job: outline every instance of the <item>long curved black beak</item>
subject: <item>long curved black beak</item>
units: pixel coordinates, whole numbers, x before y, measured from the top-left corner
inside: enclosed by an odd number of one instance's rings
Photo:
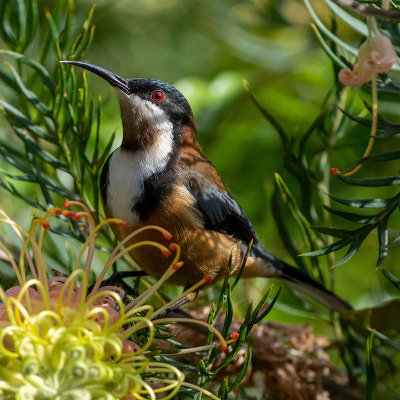
[[[61,63],[65,63],[72,64],[85,69],[96,74],[104,79],[113,86],[117,87],[123,91],[128,94],[130,92],[128,82],[128,80],[117,75],[101,67],[91,64],[83,62],[77,61],[60,61]]]

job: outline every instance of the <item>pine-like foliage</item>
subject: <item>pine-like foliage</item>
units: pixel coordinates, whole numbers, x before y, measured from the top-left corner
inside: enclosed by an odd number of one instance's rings
[[[382,265],[390,249],[400,242],[397,213],[400,205],[399,182],[397,162],[400,154],[394,147],[396,136],[400,131],[400,120],[397,109],[400,93],[399,66],[395,65],[390,73],[379,75],[377,79],[378,106],[376,139],[372,152],[362,157],[363,149],[370,139],[374,109],[372,85],[368,83],[357,89],[346,88],[336,79],[340,68],[353,67],[359,46],[346,42],[341,36],[339,27],[345,25],[354,30],[360,43],[365,41],[371,29],[359,5],[366,5],[368,10],[375,10],[376,26],[398,49],[400,45],[399,19],[379,18],[379,11],[385,1],[351,2],[355,7],[344,8],[339,0],[323,0],[311,2],[303,0],[304,6],[308,10],[316,37],[332,62],[333,85],[329,87],[319,113],[304,132],[293,136],[282,121],[278,121],[257,98],[248,85],[247,90],[255,105],[278,132],[284,153],[282,170],[274,176],[273,213],[282,241],[300,269],[332,288],[334,284],[329,268],[350,261],[367,239],[376,233],[377,266]],[[6,66],[0,69],[1,91],[0,108],[4,116],[0,141],[0,185],[13,196],[40,210],[46,210],[52,205],[60,205],[66,199],[83,201],[92,210],[97,221],[102,219],[98,183],[101,168],[113,145],[114,133],[104,140],[100,137],[101,103],[89,94],[85,73],[75,75],[74,69],[57,61],[82,59],[94,38],[93,7],[84,18],[76,12],[73,0],[55,1],[53,9],[43,12],[37,0],[5,0],[0,5],[1,58],[6,61]],[[390,390],[399,382],[398,363],[394,355],[400,349],[399,334],[371,328],[370,320],[385,314],[389,309],[382,306],[339,317],[333,314],[329,317],[310,311],[307,315],[329,324],[337,336],[332,346],[338,367],[345,369],[350,383],[358,381],[367,399],[380,398],[395,399]],[[169,356],[185,347],[175,341],[168,328],[156,330],[156,338],[169,342],[172,350],[166,351],[153,346],[149,357],[170,363],[185,372],[190,379],[202,387],[216,389],[215,383],[250,336],[252,327],[268,315],[280,294],[280,289],[272,296],[269,288],[256,306],[247,305],[237,340],[224,360],[216,362],[221,354],[219,349],[211,349],[204,353],[200,362]],[[212,326],[226,309],[222,333],[228,339],[234,315],[232,292],[238,283],[227,275],[216,303],[211,305],[208,321]],[[252,349],[251,340],[240,372],[217,383],[220,398],[227,399],[235,388],[237,392],[251,365]],[[69,221],[54,228],[54,233],[71,236],[81,241],[85,239],[84,233],[75,221]],[[350,168],[351,163],[364,166],[355,177],[330,174],[331,167]],[[182,388],[179,398],[201,398],[201,394],[189,388]],[[101,242],[106,249],[111,249],[115,240],[111,234],[102,232]],[[400,280],[392,273],[382,268],[383,275],[399,290]],[[313,7],[317,3],[325,7],[328,17],[323,18]],[[392,13],[400,12],[397,2],[389,2]],[[336,262],[334,251],[348,249]],[[132,294],[138,289],[143,281],[137,280]],[[332,187],[345,192],[344,196],[332,191]],[[299,257],[300,253],[313,257]]]
[[[273,214],[283,243],[301,269],[328,285],[334,286],[333,275],[326,273],[330,268],[346,264],[347,269],[352,267],[350,261],[367,239],[376,237],[376,267],[382,266],[388,254],[400,241],[398,214],[400,203],[398,164],[400,153],[397,149],[396,135],[400,133],[399,101],[400,97],[400,62],[393,64],[391,72],[376,75],[376,93],[373,83],[369,82],[358,88],[345,87],[338,79],[339,70],[352,67],[357,61],[358,48],[361,43],[371,41],[374,36],[382,34],[389,38],[398,54],[400,42],[400,9],[397,2],[324,0],[317,2],[303,1],[311,20],[311,26],[322,48],[332,61],[333,87],[328,88],[319,113],[308,129],[297,135],[291,135],[257,98],[248,85],[248,91],[255,104],[279,135],[285,156],[280,174],[275,173],[275,190],[272,201]],[[332,319],[332,324],[341,330],[340,355],[351,379],[362,378],[366,380],[365,399],[398,398],[398,363],[385,357],[399,349],[399,331],[387,335],[369,327],[376,325],[386,326],[376,321],[391,317],[390,307],[398,307],[398,299],[393,302],[357,312],[350,318]],[[358,43],[350,44],[342,38],[343,27],[350,28]],[[396,287],[400,289],[398,277],[382,268],[383,275]],[[335,252],[347,249],[336,261]],[[345,192],[348,198],[335,194],[335,190]],[[365,263],[365,268],[374,264],[369,258]],[[388,267],[398,271],[398,264],[393,264]],[[388,11],[383,9],[384,3],[392,8]],[[391,384],[396,390],[389,394]],[[380,339],[374,342],[374,335]],[[390,326],[397,325],[393,320]]]
[[[44,210],[51,204],[56,204],[65,199],[82,200],[93,209],[99,210],[98,178],[101,166],[107,157],[114,138],[112,134],[102,152],[99,149],[100,115],[100,100],[95,101],[88,94],[86,75],[78,82],[72,69],[56,61],[68,59],[76,60],[81,59],[93,39],[94,29],[92,22],[94,6],[78,30],[74,18],[74,1],[56,1],[54,11],[46,10],[44,15],[39,14],[37,1],[27,1],[3,1],[1,27],[3,39],[9,50],[0,50],[1,57],[12,61],[14,65],[7,61],[7,70],[0,70],[0,77],[10,92],[8,96],[11,101],[0,99],[0,106],[18,142],[3,136],[0,142],[0,153],[8,165],[0,179],[0,185],[14,195],[24,200],[36,208]],[[28,198],[16,184],[17,180],[36,184],[40,189],[35,198]]]

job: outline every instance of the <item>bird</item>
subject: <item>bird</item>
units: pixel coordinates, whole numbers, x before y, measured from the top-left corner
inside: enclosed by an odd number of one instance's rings
[[[170,232],[181,249],[182,268],[173,274],[168,282],[189,288],[207,275],[213,283],[226,277],[228,262],[231,258],[230,272],[233,277],[239,273],[243,258],[251,242],[251,247],[241,278],[276,278],[284,282],[330,309],[340,311],[351,310],[351,305],[302,271],[269,253],[263,248],[249,219],[244,211],[227,190],[214,166],[205,156],[197,139],[196,126],[191,106],[183,94],[174,87],[160,80],[141,78],[126,79],[101,67],[81,61],[61,61],[87,70],[104,79],[115,89],[119,101],[123,132],[121,145],[112,152],[103,166],[100,179],[100,189],[105,216],[123,219],[127,225],[112,228],[118,239],[122,240],[135,230],[148,225],[158,225]],[[134,260],[149,274],[159,280],[171,262],[148,246],[141,246],[130,252]],[[155,240],[156,232],[148,230],[140,234],[144,240]]]

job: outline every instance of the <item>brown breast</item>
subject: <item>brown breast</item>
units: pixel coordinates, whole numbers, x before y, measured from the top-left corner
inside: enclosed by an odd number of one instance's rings
[[[113,229],[120,241],[134,230],[147,225],[158,225],[168,230],[172,235],[171,241],[165,240],[160,232],[153,230],[147,230],[139,234],[125,246],[143,240],[155,241],[166,246],[171,242],[175,242],[181,246],[182,252],[181,259],[184,263],[183,267],[173,275],[169,282],[187,287],[192,285],[202,279],[206,273],[214,279],[220,279],[224,277],[229,258],[232,250],[235,269],[240,264],[241,256],[241,249],[239,243],[228,235],[204,229],[200,213],[194,206],[195,200],[185,187],[177,185],[169,196],[164,200],[162,204],[146,221],[139,223],[135,226],[117,227],[113,226]],[[173,260],[174,254],[166,259],[157,248],[147,245],[138,247],[130,252],[135,261],[149,274],[159,279]]]

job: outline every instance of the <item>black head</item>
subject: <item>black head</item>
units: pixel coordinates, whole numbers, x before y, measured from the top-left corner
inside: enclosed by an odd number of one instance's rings
[[[65,63],[69,63],[90,71],[103,78],[115,88],[119,98],[124,134],[122,145],[123,148],[135,150],[142,149],[152,145],[160,135],[170,135],[174,142],[178,142],[184,126],[192,122],[192,110],[187,100],[176,88],[160,80],[136,78],[130,79],[123,78],[103,68],[87,63],[75,61],[61,61]]]

